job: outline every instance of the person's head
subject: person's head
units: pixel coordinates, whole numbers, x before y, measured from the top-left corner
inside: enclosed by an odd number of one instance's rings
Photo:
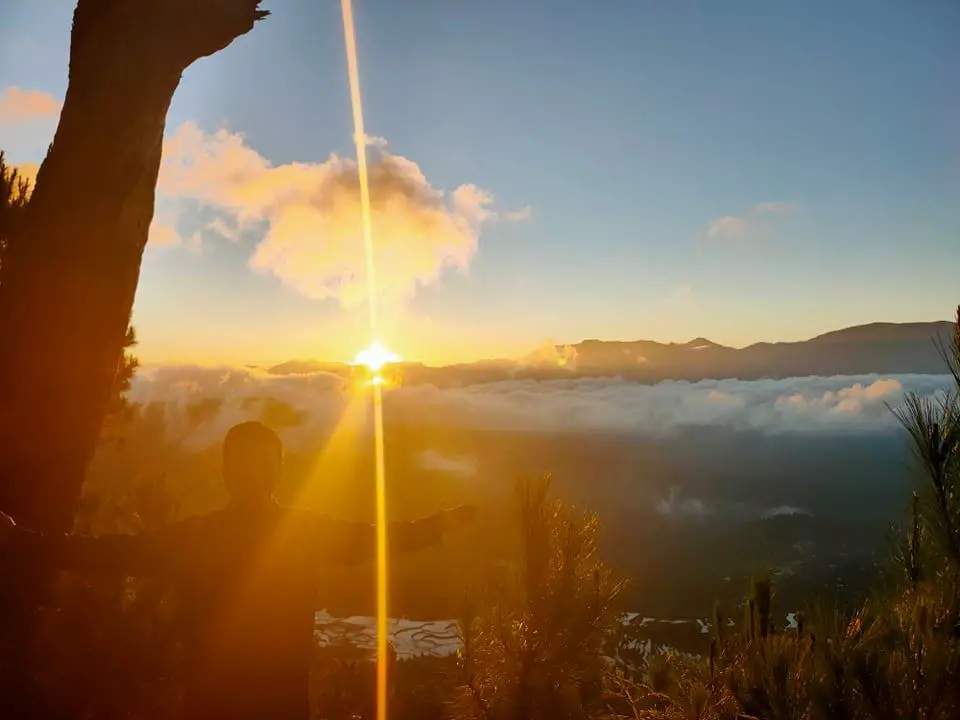
[[[252,421],[235,425],[227,432],[223,444],[222,469],[224,482],[233,502],[247,506],[265,505],[271,502],[282,472],[283,444],[275,431],[260,422]]]

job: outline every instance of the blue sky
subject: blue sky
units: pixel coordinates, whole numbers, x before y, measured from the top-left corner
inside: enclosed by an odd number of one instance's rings
[[[589,3],[562,0],[356,1],[355,11],[367,133],[387,139],[390,154],[414,162],[432,188],[449,191],[468,183],[492,194],[491,214],[446,245],[404,233],[393,250],[423,259],[406,277],[396,254],[378,265],[381,280],[396,270],[397,294],[381,299],[385,341],[405,356],[436,362],[525,353],[547,338],[566,343],[589,337],[683,341],[699,336],[738,346],[761,340],[794,340],[855,323],[948,319],[960,298],[960,83],[959,4],[947,0],[827,2],[608,0]],[[296,268],[277,269],[281,256],[280,217],[267,210],[230,239],[205,230],[200,240],[188,238],[217,216],[230,222],[241,211],[215,194],[162,196],[159,203],[181,242],[147,245],[135,314],[145,360],[264,362],[293,357],[349,358],[365,340],[365,312],[332,292],[321,298],[304,285],[329,271],[303,267],[313,258],[322,265],[329,228],[312,239],[317,256],[299,254]],[[331,0],[267,2],[274,15],[219,55],[199,62],[186,72],[167,121],[171,138],[187,123],[207,135],[224,127],[272,167],[301,162],[323,169],[332,151],[353,158],[351,119],[339,2]],[[71,1],[0,2],[0,91],[13,86],[64,97]],[[36,162],[52,136],[56,117],[0,123],[0,144],[13,162]],[[273,222],[275,253],[250,268]],[[449,260],[431,265],[434,250]]]

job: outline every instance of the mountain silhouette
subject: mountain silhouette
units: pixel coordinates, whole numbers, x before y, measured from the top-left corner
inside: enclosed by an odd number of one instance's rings
[[[743,380],[780,379],[791,377],[876,374],[942,374],[946,369],[937,343],[948,344],[955,327],[950,321],[920,323],[873,323],[829,332],[804,341],[755,344],[742,348],[724,346],[702,337],[683,343],[663,343],[647,340],[625,341],[585,340],[575,345],[556,345],[557,362],[552,365],[542,350],[537,352],[535,364],[515,360],[491,359],[442,367],[433,367],[415,363],[399,363],[403,384],[432,384],[443,387],[460,386],[513,379],[553,379],[575,377],[619,376],[640,382],[656,382],[667,380],[739,379]],[[322,371],[348,377],[352,370],[347,364],[311,361],[291,361],[270,368],[269,372],[279,375]]]
[[[948,342],[954,327],[950,322],[926,323],[874,323],[830,332],[805,341],[773,343],[757,343],[740,349],[723,346],[702,337],[683,344],[646,341],[620,342],[589,340],[575,345],[577,372],[581,374],[623,372],[636,377],[689,380],[734,378],[743,379],[780,378],[815,375],[904,374],[938,374],[945,371],[936,342]]]

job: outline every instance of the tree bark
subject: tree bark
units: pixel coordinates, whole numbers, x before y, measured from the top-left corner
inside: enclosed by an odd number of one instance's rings
[[[266,14],[255,0],[80,0],[74,15],[68,88],[55,138],[37,176],[21,234],[6,253],[0,297],[0,507],[36,529],[67,531],[71,524],[86,465],[92,457],[122,351],[153,210],[167,110],[183,70],[199,58],[222,49]]]
[[[122,353],[153,210],[167,110],[183,71],[196,60],[223,49],[268,14],[256,0],[79,0],[73,17],[68,88],[54,140],[39,171],[21,230],[5,252],[0,295],[0,507],[26,526],[50,532],[69,532],[76,512],[86,468],[95,450]],[[31,613],[42,600],[43,578],[1,582],[2,637],[15,671],[0,680],[5,717],[43,717],[29,698],[19,668],[25,664]]]

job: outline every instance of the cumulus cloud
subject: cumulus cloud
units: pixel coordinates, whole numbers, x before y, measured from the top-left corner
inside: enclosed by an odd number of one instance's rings
[[[778,407],[786,409],[796,409],[825,408],[837,414],[859,414],[867,407],[874,406],[884,398],[902,393],[902,385],[898,380],[891,378],[881,378],[867,385],[861,382],[835,390],[827,390],[818,397],[808,397],[801,393],[780,396],[775,400]]]
[[[44,121],[37,126],[36,121],[55,120],[61,108],[61,102],[48,93],[36,90],[24,90],[16,86],[3,89],[0,93],[0,130],[4,131],[4,139],[3,143],[7,150],[24,152],[26,147],[28,153],[37,139],[33,135],[46,135],[49,129]],[[29,162],[21,163],[11,162],[8,156],[7,165],[14,168],[33,187],[39,167],[39,163]]]
[[[794,206],[790,203],[778,201],[758,203],[741,216],[729,215],[714,219],[708,225],[706,231],[707,238],[711,240],[736,240],[741,241],[749,239],[759,234],[762,230],[765,219],[771,216],[788,215],[794,211]]]
[[[531,367],[563,367],[572,371],[576,369],[577,355],[577,348],[569,344],[558,346],[553,340],[545,340],[537,349],[520,359],[519,363],[524,366]]]
[[[5,89],[0,95],[0,125],[10,125],[23,123],[39,118],[47,118],[56,116],[60,111],[61,103],[49,93],[36,90],[26,90],[13,86]]]
[[[423,417],[440,424],[539,432],[567,431],[624,433],[658,437],[669,436],[685,429],[710,426],[775,434],[791,433],[888,432],[899,427],[885,403],[897,404],[907,390],[927,397],[943,393],[951,386],[949,376],[904,375],[884,377],[868,376],[749,381],[709,380],[694,383],[670,381],[648,386],[618,379],[518,380],[451,388],[428,385],[403,386],[388,390],[385,402],[386,422],[417,422]],[[167,402],[170,421],[186,433],[186,408],[208,397],[223,398],[221,409],[195,442],[215,442],[235,422],[262,417],[263,409],[255,400],[271,397],[288,405],[303,421],[284,430],[288,441],[318,436],[318,431],[337,422],[353,392],[337,376],[325,373],[273,376],[261,371],[184,366],[149,369],[137,373],[130,396],[136,402]]]
[[[216,216],[203,230],[231,238],[254,229],[263,235],[248,262],[252,269],[273,275],[304,296],[317,299],[333,298],[345,306],[357,305],[366,299],[365,262],[357,166],[354,160],[333,154],[324,162],[275,165],[248,146],[242,135],[224,130],[208,133],[189,121],[165,142],[157,193],[164,199],[209,210]],[[372,221],[378,267],[378,292],[391,297],[406,297],[420,285],[434,283],[445,269],[466,270],[478,247],[479,235],[484,224],[497,219],[523,219],[529,211],[497,214],[493,194],[468,182],[448,191],[432,186],[416,162],[390,151],[383,138],[369,138],[369,175]],[[151,239],[155,244],[175,244],[176,218],[167,218],[153,225]]]

